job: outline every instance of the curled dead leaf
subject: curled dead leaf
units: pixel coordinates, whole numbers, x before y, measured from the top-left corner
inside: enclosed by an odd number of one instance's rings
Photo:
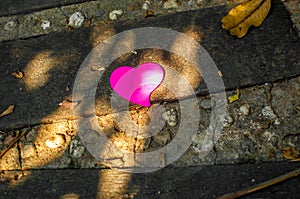
[[[72,101],[68,99],[66,99],[62,101],[59,105],[66,109],[72,110],[73,108],[77,106],[80,102],[78,101]]]
[[[227,30],[229,30],[232,35],[236,35],[239,38],[245,36],[250,26],[253,25],[257,27],[261,25],[267,16],[269,12],[271,5],[271,0],[249,0],[237,6],[231,10],[229,12],[222,20],[222,27]]]
[[[90,27],[92,23],[92,19],[88,19],[85,23],[86,28],[87,27]]]
[[[19,79],[22,79],[24,77],[24,73],[22,71],[18,70],[15,72],[11,73],[11,75]]]
[[[0,118],[6,115],[11,114],[14,110],[15,105],[14,107],[14,105],[10,105],[7,109],[0,114]]]

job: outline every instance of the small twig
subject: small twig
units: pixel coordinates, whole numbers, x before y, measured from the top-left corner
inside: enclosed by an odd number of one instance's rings
[[[0,159],[13,147],[15,143],[21,139],[29,130],[27,130],[23,132],[12,141],[5,149],[1,151],[0,158]]]
[[[226,194],[218,198],[221,199],[234,199],[245,195],[256,191],[260,190],[278,183],[297,176],[300,175],[300,168],[298,168],[298,169],[280,176],[273,179],[256,185],[239,191],[231,193]]]

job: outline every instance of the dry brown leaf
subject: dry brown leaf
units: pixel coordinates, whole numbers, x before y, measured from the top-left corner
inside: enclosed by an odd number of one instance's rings
[[[88,27],[90,27],[92,23],[92,21],[93,20],[89,19],[85,22],[85,26]]]
[[[299,161],[300,157],[300,153],[297,149],[296,146],[289,146],[281,149],[283,153],[283,157],[289,160],[295,161]]]
[[[271,0],[250,0],[248,1],[243,3],[237,6],[231,10],[229,12],[222,20],[222,27],[227,30],[229,30],[232,35],[236,35],[239,38],[245,36],[250,26],[253,25],[257,27],[261,25],[264,20],[267,16],[269,12],[271,5]]]
[[[77,106],[80,102],[78,101],[72,101],[68,99],[66,99],[62,101],[59,105],[66,109],[72,110],[73,108]]]
[[[16,72],[11,73],[11,75],[19,79],[22,79],[24,77],[24,73],[21,71],[19,70]]]
[[[14,105],[10,105],[5,111],[0,114],[0,118],[4,116],[12,113],[14,109]]]

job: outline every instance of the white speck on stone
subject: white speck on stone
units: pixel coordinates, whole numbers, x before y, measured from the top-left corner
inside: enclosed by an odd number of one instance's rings
[[[268,131],[266,131],[262,133],[262,137],[266,139],[268,141],[270,141],[273,137],[277,138],[276,137],[278,138],[277,134],[276,136],[275,133],[272,133]]]
[[[193,0],[189,0],[187,4],[188,4],[189,7],[192,7],[193,5]]]
[[[11,20],[12,21],[8,21],[4,26],[4,30],[6,31],[10,31],[14,29],[17,25],[15,21]]]
[[[178,121],[177,120],[177,113],[176,109],[173,108],[169,110],[162,114],[164,115],[162,115],[163,117],[167,122],[170,126],[176,126]]]
[[[36,149],[34,145],[32,144],[27,144],[23,147],[22,152],[22,158],[26,159],[24,158],[34,157],[32,156],[36,155]]]
[[[77,12],[73,13],[69,18],[69,22],[68,25],[74,28],[82,27],[83,24],[85,20],[85,15],[81,12]]]
[[[262,114],[265,118],[270,119],[276,119],[277,117],[273,110],[272,110],[271,106],[265,106],[262,110]]]
[[[41,23],[41,28],[44,30],[50,28],[51,24],[52,23],[48,20],[43,20]]]
[[[123,13],[123,10],[114,10],[110,12],[109,15],[109,19],[112,20],[117,20],[119,15],[120,17]]]
[[[163,8],[166,9],[173,9],[178,8],[178,5],[177,0],[168,0],[164,2]]]
[[[250,111],[250,107],[249,104],[245,104],[241,106],[240,106],[239,110],[242,114],[246,116],[249,115]]]
[[[65,136],[61,134],[57,134],[59,135],[56,135],[46,140],[46,146],[48,146],[48,147],[53,149],[56,148],[57,148],[61,146],[65,143]]]
[[[197,4],[202,4],[204,1],[205,0],[197,0]]]
[[[150,5],[150,1],[145,1],[142,6],[142,9],[147,10],[148,10]]]
[[[70,149],[69,151],[71,156],[74,157],[78,158],[82,156],[83,156],[85,149],[85,147],[81,144],[82,143],[78,140],[75,139],[71,141],[70,145]]]
[[[228,114],[226,114],[225,119],[223,126],[226,127],[228,127],[232,125],[234,121],[234,119]]]
[[[276,118],[274,122],[274,125],[278,125],[277,126],[281,124],[280,119],[278,118]]]

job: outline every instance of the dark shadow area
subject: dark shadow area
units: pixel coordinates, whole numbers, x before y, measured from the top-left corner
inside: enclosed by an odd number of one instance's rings
[[[75,194],[81,198],[122,198],[131,197],[144,199],[151,198],[201,198],[206,199],[217,198],[224,194],[229,193],[243,189],[271,179],[300,167],[299,163],[276,162],[276,163],[245,164],[239,165],[220,165],[197,167],[175,168],[168,167],[155,172],[139,174],[133,174],[126,191],[121,196],[110,186],[103,187],[102,192],[98,192],[97,187],[101,185],[102,179],[98,178],[100,172],[111,177],[102,183],[113,184],[120,184],[125,183],[117,180],[128,174],[107,170],[42,170],[36,170],[31,172],[30,179],[22,184],[12,187],[7,183],[0,183],[0,188],[1,198],[48,198],[50,199],[59,198],[67,194]],[[241,198],[286,198],[297,199],[300,193],[300,178],[296,177],[246,196]]]

